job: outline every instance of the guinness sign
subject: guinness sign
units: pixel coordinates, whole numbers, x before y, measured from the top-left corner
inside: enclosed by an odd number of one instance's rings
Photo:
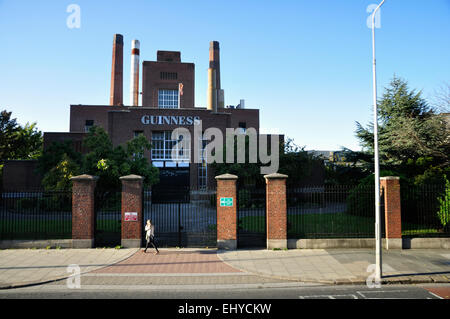
[[[198,125],[200,122],[200,117],[198,116],[164,116],[160,115],[156,116],[152,115],[144,115],[141,119],[142,124],[147,125],[185,125],[189,126],[190,125]]]

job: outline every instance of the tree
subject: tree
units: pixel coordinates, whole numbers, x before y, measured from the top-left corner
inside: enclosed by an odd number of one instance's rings
[[[379,142],[380,168],[396,171],[412,178],[417,178],[421,175],[432,172],[442,177],[449,167],[449,156],[450,152],[449,131],[444,118],[436,113],[421,96],[421,92],[409,90],[407,82],[394,76],[379,102]],[[366,127],[357,122],[356,135],[360,141],[366,153],[373,155],[373,122]]]
[[[306,151],[294,143],[293,139],[288,138],[280,144],[279,157],[279,167],[278,172],[289,176],[287,183],[288,186],[296,186],[305,181],[306,178],[312,175],[313,170],[319,170],[323,169],[323,162]],[[212,163],[211,165],[216,175],[227,173],[234,174],[239,177],[238,184],[253,185],[259,187],[264,187],[265,183],[260,172],[260,167],[264,166],[261,162],[253,163],[249,163],[249,140],[246,136],[246,145],[245,149],[246,155],[245,163],[237,163],[237,145],[235,136],[234,151],[235,158],[233,163],[226,163],[226,147],[224,147],[223,156],[224,160],[223,163]]]
[[[84,145],[91,151],[83,157],[83,168],[85,173],[101,177],[97,183],[99,189],[116,189],[120,188],[120,177],[125,175],[134,174],[139,175],[144,177],[144,185],[148,186],[157,183],[159,179],[159,170],[150,163],[144,156],[145,150],[150,150],[151,146],[145,136],[141,134],[128,142],[124,146],[120,145],[114,148],[106,131],[102,128],[93,126],[84,141]]]
[[[71,189],[71,181],[70,179],[74,176],[78,175],[80,171],[80,167],[78,163],[74,160],[69,157],[66,153],[64,153],[60,162],[55,166],[50,169],[45,175],[42,181],[43,186],[47,190],[67,190]]]
[[[40,159],[39,166],[44,175],[44,187],[47,189],[71,189],[71,183],[70,178],[76,174],[87,174],[99,176],[96,188],[101,193],[106,193],[118,190],[121,186],[120,177],[125,175],[134,174],[139,175],[144,177],[144,185],[152,185],[158,182],[159,176],[159,171],[144,156],[144,151],[150,149],[151,145],[143,135],[136,137],[125,144],[114,147],[106,131],[100,127],[95,126],[90,129],[82,144],[90,151],[83,155],[74,151],[71,146],[71,142],[53,143]]]
[[[25,126],[18,125],[16,118],[11,118],[12,112],[8,112],[4,109],[0,114],[0,158],[3,162],[4,160],[31,159],[35,159],[39,157],[42,151],[42,147],[43,141],[42,136],[42,132],[37,130],[36,123],[29,124],[28,122]]]

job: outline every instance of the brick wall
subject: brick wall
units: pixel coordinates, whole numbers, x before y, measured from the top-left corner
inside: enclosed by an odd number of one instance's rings
[[[286,180],[289,176],[276,173],[263,176],[266,178],[266,211],[267,216],[266,220],[267,234],[267,249],[280,248],[280,249],[287,248],[287,214],[286,191]]]
[[[401,208],[400,185],[399,177],[394,177],[390,176],[380,178],[380,187],[382,188],[384,195],[385,217],[385,227],[387,247],[396,248],[401,248],[402,229],[401,226]]]
[[[142,239],[142,226],[143,222],[142,219],[143,213],[142,200],[143,192],[142,194],[143,177],[136,175],[128,175],[120,178],[122,182],[122,187],[121,210],[122,214],[121,233],[121,245],[126,248],[137,247],[141,247]],[[137,213],[137,221],[125,221],[125,215],[127,213]]]
[[[94,193],[96,182],[99,177],[87,175],[82,175],[71,178],[73,184],[72,189],[72,230],[73,248],[90,248],[94,247],[95,216],[94,204],[95,198]]]

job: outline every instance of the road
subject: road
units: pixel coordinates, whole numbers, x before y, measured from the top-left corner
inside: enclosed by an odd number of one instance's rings
[[[294,299],[299,300],[322,299],[450,299],[450,284],[439,285],[435,284],[421,285],[392,285],[369,289],[365,286],[326,286],[314,284],[296,283],[295,285],[281,284],[262,284],[258,287],[247,288],[242,285],[235,285],[229,288],[204,287],[190,285],[182,286],[169,286],[165,287],[140,285],[83,286],[79,289],[69,289],[63,285],[48,284],[31,287],[5,290],[0,290],[0,299],[114,299],[118,298],[127,299],[218,299],[226,300],[231,299]]]

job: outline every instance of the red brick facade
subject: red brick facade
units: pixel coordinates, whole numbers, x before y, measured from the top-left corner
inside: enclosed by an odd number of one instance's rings
[[[265,175],[266,183],[266,211],[267,216],[266,220],[267,238],[267,249],[280,248],[287,248],[287,214],[286,191],[286,180],[289,176],[276,173],[275,174]]]
[[[162,109],[157,108],[131,107],[96,106],[86,105],[71,105],[70,120],[70,132],[83,132],[85,126],[86,120],[93,120],[94,125],[102,127],[107,131],[112,141],[114,146],[120,145],[125,143],[133,138],[136,131],[141,131],[150,142],[152,138],[152,132],[159,131],[171,131],[179,127],[184,127],[189,130],[192,138],[191,154],[194,154],[194,125],[156,124],[145,124],[141,121],[143,116],[183,116],[198,117],[202,122],[202,131],[213,126],[221,130],[225,139],[226,128],[238,128],[241,122],[245,123],[247,128],[254,128],[259,132],[259,109],[226,109],[220,113],[213,113],[208,110],[200,108]],[[197,188],[198,167],[193,161],[193,156],[190,168],[190,186],[193,190]],[[208,166],[208,187],[212,187],[215,185],[214,174]],[[53,133],[56,135],[61,135],[61,139],[74,133]],[[150,152],[146,152],[144,156],[150,160]],[[57,138],[53,136],[53,141]]]
[[[217,181],[217,245],[219,249],[237,249],[237,209],[236,186],[237,176],[229,174],[223,174],[215,177]],[[229,207],[222,207],[220,201],[221,198],[233,198],[233,205]]]
[[[72,177],[71,179],[73,183],[72,190],[72,230],[73,248],[92,248],[94,245],[94,234],[95,226],[94,193],[95,187],[98,177],[87,175],[79,175],[81,176]]]
[[[399,177],[382,177],[380,180],[380,185],[383,190],[384,195],[385,215],[385,223],[386,239],[398,239],[402,238],[401,217],[401,205],[400,188]]]
[[[142,204],[143,188],[143,177],[135,175],[128,175],[120,178],[122,182],[122,188],[121,211],[122,216],[121,231],[121,245],[126,248],[135,247],[140,247],[142,240],[142,228],[143,220],[142,222],[143,210]],[[125,220],[125,213],[137,213],[137,220],[129,221]]]
[[[158,89],[176,90],[179,89],[178,83],[183,83],[183,93],[180,105],[180,108],[193,108],[195,105],[195,65],[192,63],[171,62],[161,61],[144,61],[143,64],[142,88],[143,92],[142,97],[142,106],[158,108]],[[165,75],[170,73],[171,77],[165,77]]]

